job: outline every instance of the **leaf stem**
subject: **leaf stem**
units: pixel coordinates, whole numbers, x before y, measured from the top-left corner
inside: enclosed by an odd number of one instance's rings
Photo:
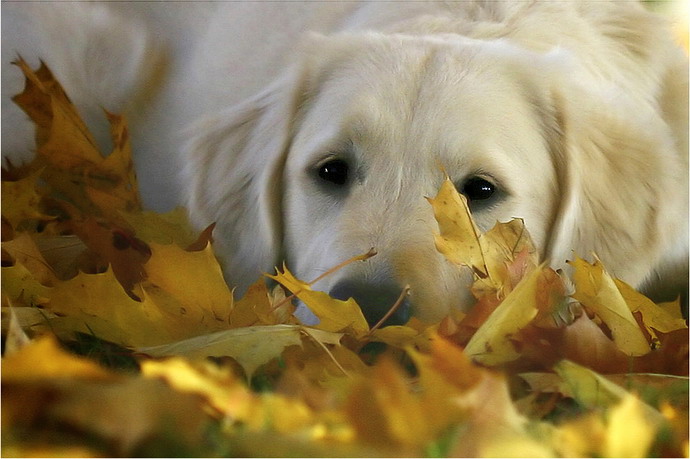
[[[351,376],[337,360],[330,350],[326,346],[325,344],[320,341],[309,332],[307,328],[301,327],[301,331],[308,336],[320,346],[328,355],[334,363],[338,368],[346,377],[351,378]]]
[[[397,310],[401,305],[405,298],[409,293],[410,289],[410,285],[406,285],[397,300],[384,316],[371,328],[366,337],[367,339],[372,335],[374,331],[380,328]]]

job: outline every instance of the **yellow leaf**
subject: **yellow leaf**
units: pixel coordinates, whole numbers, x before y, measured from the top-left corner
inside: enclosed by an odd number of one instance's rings
[[[569,262],[574,268],[573,280],[575,284],[575,292],[572,296],[600,318],[610,329],[614,342],[620,350],[631,356],[640,356],[646,354],[650,351],[650,346],[613,278],[605,271],[601,263],[597,260],[594,264],[590,264],[584,260],[578,257],[575,261]]]
[[[28,233],[19,233],[13,240],[2,243],[2,249],[8,253],[18,262],[25,266],[31,273],[37,281],[44,285],[48,286],[52,285],[57,281],[57,277],[48,263],[44,258],[35,242]]]
[[[15,382],[27,382],[48,379],[60,380],[77,378],[84,379],[114,379],[116,376],[93,362],[84,358],[80,358],[68,353],[61,348],[55,338],[51,336],[45,336],[23,347],[15,353],[2,359],[2,383]]]
[[[433,342],[437,336],[438,324],[429,325],[419,321],[416,317],[412,317],[405,326],[398,325],[392,326],[387,326],[373,330],[366,338],[370,341],[381,342],[401,349],[405,349],[411,347],[423,351],[428,351],[431,347]]]
[[[2,215],[11,224],[13,228],[19,228],[21,223],[27,220],[36,220],[45,221],[54,219],[55,218],[44,214],[41,205],[41,197],[36,190],[36,182],[41,172],[41,170],[17,181],[2,181],[1,187],[2,207]]]
[[[144,267],[148,275],[142,286],[149,298],[158,303],[160,307],[169,311],[171,307],[165,307],[163,303],[179,304],[179,308],[172,313],[184,315],[186,320],[203,331],[205,326],[207,330],[225,328],[232,305],[232,295],[225,281],[220,267],[210,246],[200,252],[188,252],[175,245],[162,245],[151,243],[152,254]]]
[[[157,308],[149,302],[135,300],[128,296],[113,274],[112,269],[100,274],[89,274],[81,273],[74,278],[57,284],[45,294],[50,298],[48,309],[57,314],[64,317],[54,323],[63,329],[93,334],[98,337],[125,346],[138,346],[158,344],[171,341],[171,337],[167,329],[165,318]]]
[[[590,409],[597,408],[607,408],[615,406],[631,394],[624,389],[596,372],[567,360],[562,360],[554,366],[554,370],[563,380],[569,393],[582,405]],[[645,415],[649,418],[657,421],[661,419],[661,415],[657,410],[646,404],[642,404]]]
[[[23,265],[17,261],[14,266],[1,268],[2,276],[2,290],[12,301],[17,302],[26,306],[32,306],[44,304],[48,301],[47,297],[49,288],[40,284],[30,271]]]
[[[108,172],[117,178],[113,186],[101,187],[99,183],[89,185],[86,189],[89,198],[101,209],[121,209],[127,211],[139,210],[141,206],[139,202],[139,198],[127,123],[123,116],[106,112],[104,112],[110,125],[113,144],[113,150],[99,164],[100,169]]]
[[[522,272],[528,272],[537,267],[538,263],[538,255],[536,250],[523,221],[518,219],[514,219],[507,223],[498,223],[490,230],[478,237],[484,256],[490,280],[496,289],[506,288],[510,289],[518,283],[513,281],[510,268],[520,253],[525,253],[524,266],[520,266]]]
[[[290,346],[301,345],[303,334],[303,327],[295,325],[272,325],[237,328],[204,335],[164,345],[149,347],[142,347],[137,350],[141,353],[155,357],[172,356],[178,355],[190,358],[221,357],[233,357],[244,369],[248,379],[252,376],[256,369],[282,354],[284,349]],[[324,343],[338,344],[342,334],[328,333],[321,331],[317,338]],[[311,336],[319,330],[310,330]]]
[[[107,114],[115,148],[107,158],[99,152],[94,139],[67,96],[48,68],[44,64],[34,73],[24,60],[19,59],[16,63],[25,75],[26,81],[24,91],[13,99],[37,125],[37,151],[39,160],[45,165],[41,177],[49,183],[61,196],[66,198],[81,210],[113,215],[119,210],[135,210],[141,207],[134,175],[126,123],[119,117]]]
[[[604,457],[618,457],[635,458],[649,457],[649,452],[659,427],[660,417],[649,417],[649,407],[645,405],[636,397],[631,394],[627,394],[620,403],[611,409],[608,414],[608,423],[605,436],[605,442],[603,450]]]
[[[49,325],[49,321],[57,318],[57,316],[49,311],[38,307],[28,306],[21,306],[22,303],[10,300],[3,293],[3,302],[7,300],[9,305],[1,307],[2,325],[2,332],[4,337],[9,331],[10,322],[13,321],[25,332],[30,332],[31,336],[40,336],[44,334],[54,332]]]
[[[210,362],[200,361],[194,364],[179,357],[162,360],[144,360],[141,364],[141,373],[148,378],[162,378],[172,387],[178,391],[185,392],[190,392],[202,395],[215,410],[236,419],[246,419],[252,404],[255,403],[253,394],[229,369],[220,367]]]
[[[404,455],[419,456],[418,449],[434,439],[436,425],[426,418],[426,414],[437,407],[425,406],[421,397],[413,393],[408,381],[397,366],[388,359],[384,359],[373,370],[371,377],[360,382],[350,393],[344,410],[357,431],[359,437],[368,443],[393,449],[401,449]]]
[[[450,179],[447,176],[435,198],[427,198],[433,208],[435,216],[439,226],[440,234],[435,237],[436,247],[447,259],[456,264],[470,267],[480,278],[488,275],[486,264],[479,240],[479,231],[471,218],[465,197],[459,194]]]
[[[510,341],[510,338],[527,325],[535,318],[538,312],[537,303],[537,289],[539,280],[542,275],[542,267],[533,271],[530,275],[522,280],[515,288],[491,314],[484,324],[480,327],[467,344],[465,351],[468,355],[478,362],[487,365],[495,365],[515,360],[520,355]]]
[[[164,214],[148,211],[141,211],[133,212],[121,211],[120,214],[123,218],[133,229],[137,237],[149,243],[154,243],[163,245],[176,244],[182,248],[186,248],[195,241],[197,234],[192,228],[188,220],[187,211],[182,207],[178,207],[173,210]]]
[[[283,273],[278,270],[275,276],[268,276],[281,284],[307,305],[312,312],[320,319],[317,328],[333,332],[349,332],[359,339],[369,332],[369,327],[360,308],[352,297],[346,301],[334,299],[324,292],[313,291],[307,283],[297,279],[284,267]]]
[[[678,301],[671,304],[667,310],[657,305],[651,300],[622,281],[615,279],[614,281],[632,312],[639,312],[642,317],[642,323],[656,345],[660,342],[654,330],[664,333],[668,333],[677,330],[687,328],[686,322],[680,312],[681,309]],[[669,311],[674,310],[678,312],[675,315]]]
[[[234,302],[228,321],[232,328],[256,325],[271,325],[296,321],[293,315],[295,307],[290,302],[285,300],[284,291],[278,286],[270,294],[263,278],[261,278],[248,288],[244,296],[238,301]]]

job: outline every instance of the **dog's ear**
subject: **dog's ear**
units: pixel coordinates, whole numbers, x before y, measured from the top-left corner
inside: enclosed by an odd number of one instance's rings
[[[187,205],[193,222],[199,226],[217,223],[214,233],[215,246],[223,264],[227,281],[241,291],[257,279],[261,272],[271,271],[281,257],[282,235],[281,225],[282,175],[296,109],[299,104],[301,73],[296,70],[288,72],[264,91],[244,102],[202,120],[192,127],[190,140],[185,149],[183,178]]]
[[[553,93],[553,128],[550,142],[560,182],[560,206],[552,226],[551,235],[545,254],[555,266],[563,266],[566,259],[573,259],[573,253],[589,259],[594,252],[612,274],[637,287],[648,285],[663,265],[674,266],[685,263],[685,275],[687,283],[687,240],[683,251],[683,238],[687,239],[688,194],[687,160],[677,149],[671,130],[652,105],[623,106],[619,101],[595,97],[581,88]]]

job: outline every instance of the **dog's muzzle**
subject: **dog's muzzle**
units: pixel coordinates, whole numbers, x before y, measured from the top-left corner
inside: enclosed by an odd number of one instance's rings
[[[363,314],[370,326],[377,324],[391,309],[398,301],[404,289],[396,283],[392,282],[384,283],[370,283],[352,279],[345,279],[338,282],[329,292],[331,297],[345,301],[352,297],[362,309]],[[403,325],[410,319],[412,308],[409,296],[405,295],[399,306],[382,325]]]

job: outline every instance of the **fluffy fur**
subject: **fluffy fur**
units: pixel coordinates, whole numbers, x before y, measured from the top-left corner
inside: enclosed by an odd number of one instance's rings
[[[633,2],[476,2],[328,3],[130,4],[3,4],[3,61],[17,51],[27,58],[47,60],[77,102],[129,113],[145,201],[159,210],[183,201],[199,227],[217,221],[215,236],[228,281],[242,289],[283,261],[300,277],[309,281],[343,260],[374,247],[379,255],[325,278],[316,287],[342,297],[355,296],[373,322],[391,305],[405,284],[411,287],[408,305],[420,319],[431,321],[471,304],[467,296],[468,279],[436,252],[432,239],[437,225],[425,197],[436,193],[446,171],[459,187],[472,176],[488,179],[499,189],[489,200],[473,204],[474,217],[483,230],[514,217],[523,217],[542,256],[561,268],[574,252],[587,258],[594,252],[613,274],[657,297],[673,297],[688,287],[688,64],[686,54],[673,44],[666,22]],[[13,107],[5,106],[9,91],[18,89],[17,72],[3,67],[3,156],[29,151],[29,138],[8,134],[28,131]],[[334,156],[350,164],[350,178],[346,186],[334,187],[318,178],[318,166]]]

